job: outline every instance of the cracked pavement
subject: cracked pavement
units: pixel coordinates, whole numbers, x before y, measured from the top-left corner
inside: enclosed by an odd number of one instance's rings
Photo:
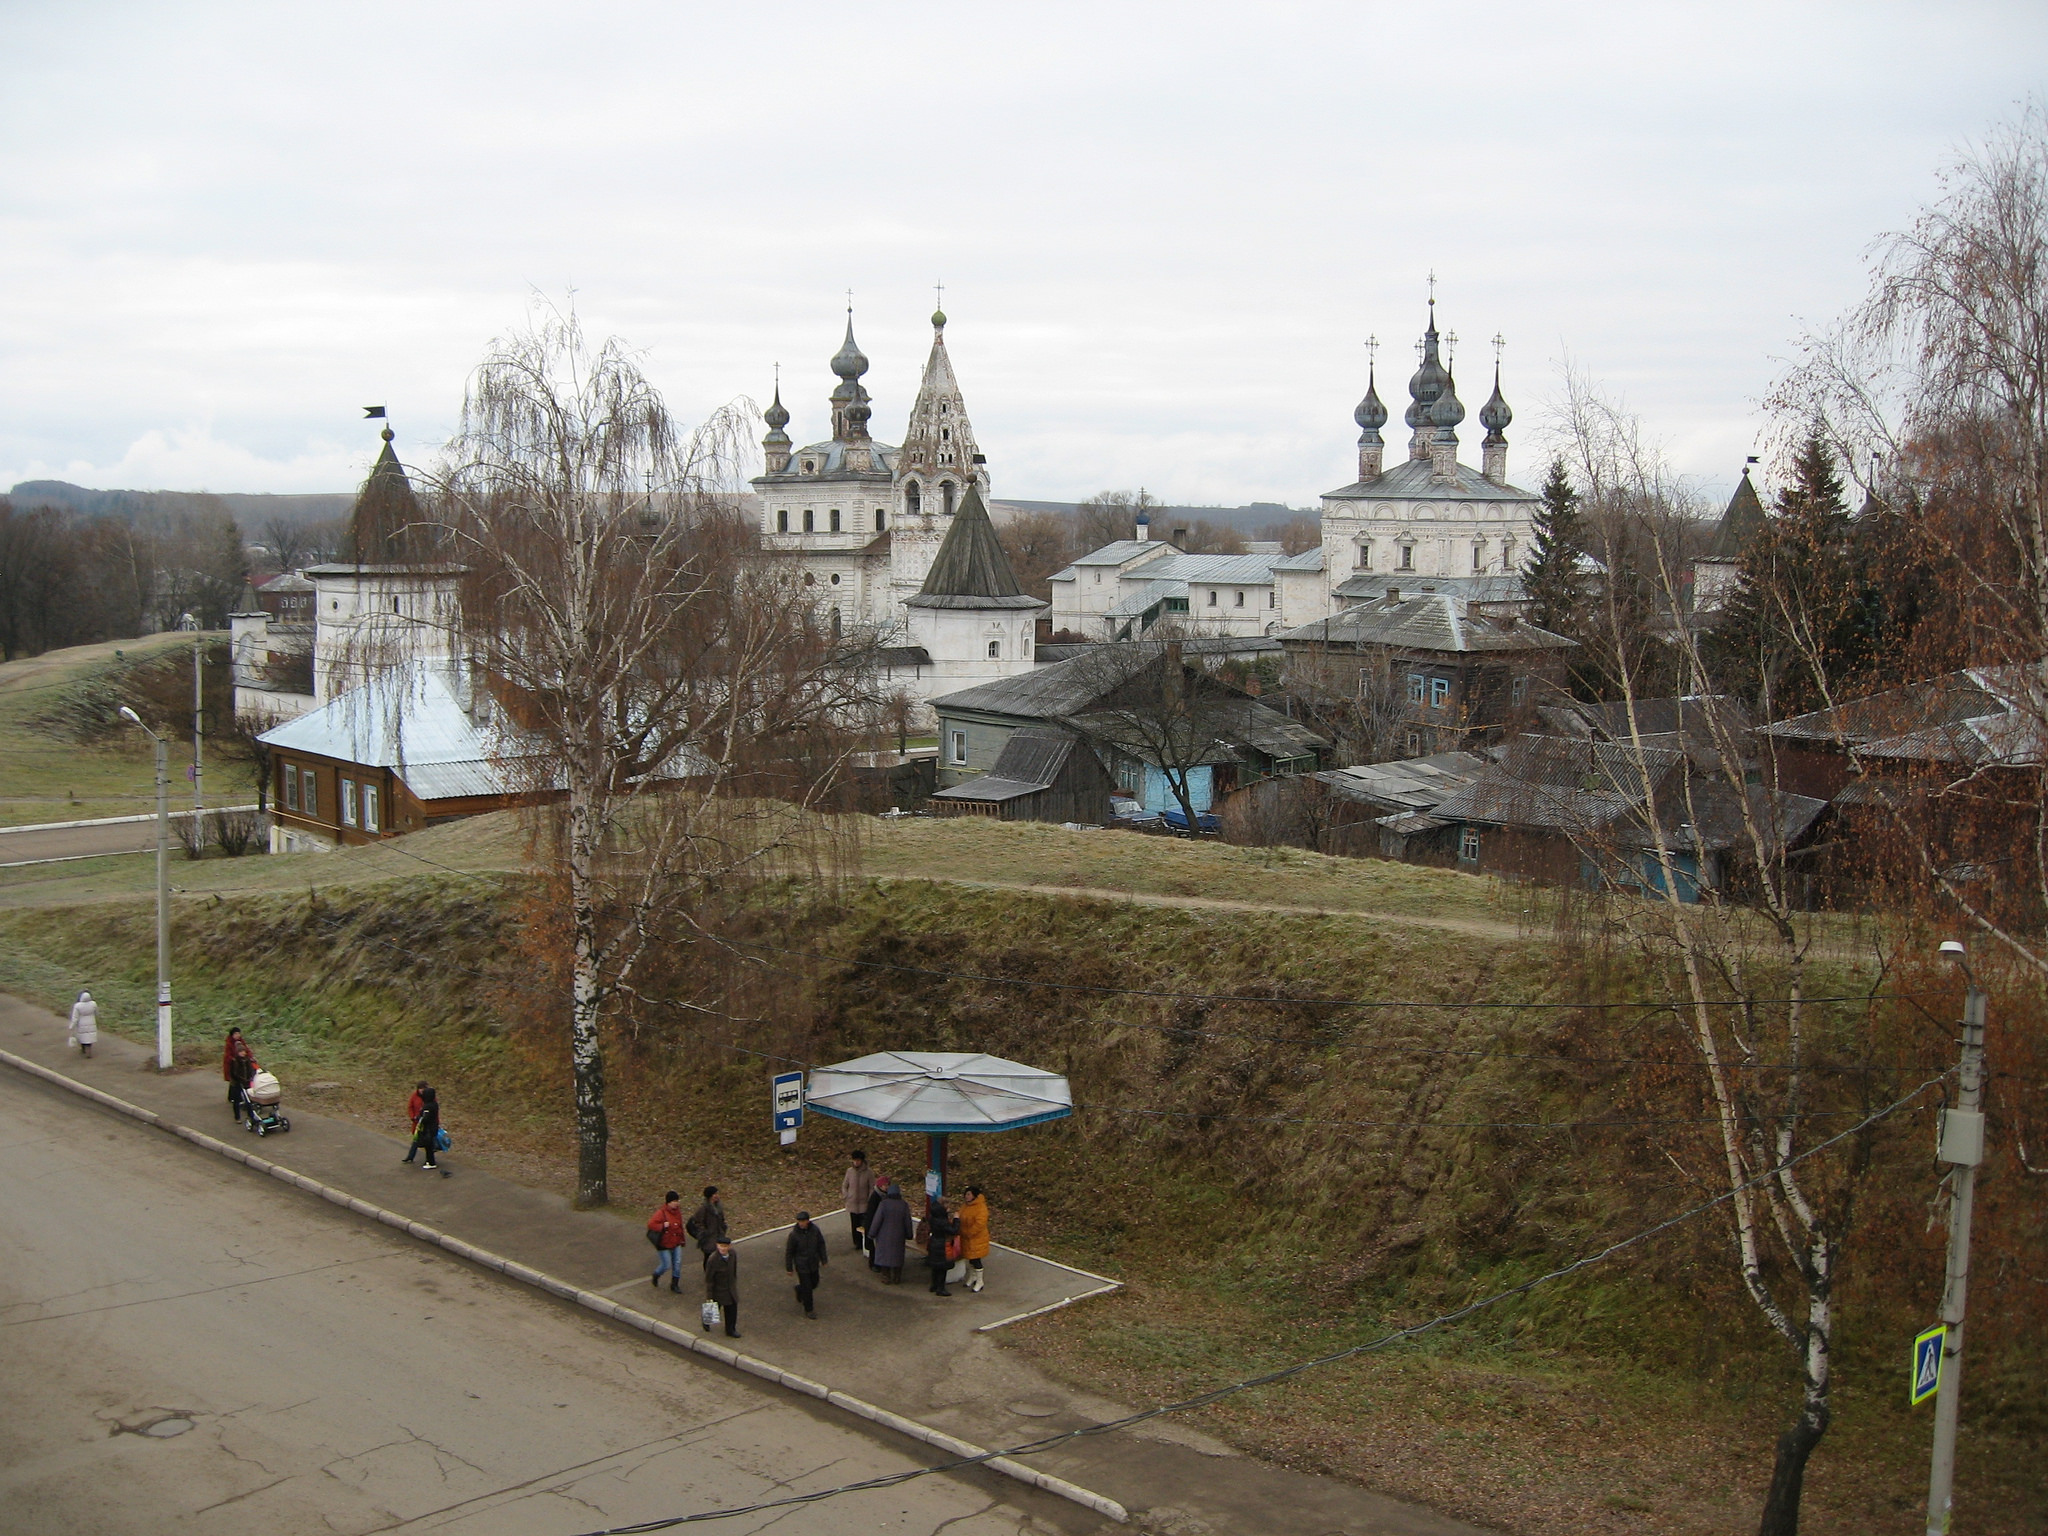
[[[929,1464],[916,1448],[646,1342],[7,1071],[0,1076],[0,1524],[15,1536],[124,1536],[163,1532],[404,1531],[549,1536],[745,1503]],[[720,1532],[892,1532],[982,1536],[1096,1532],[1100,1517],[989,1474],[951,1475],[717,1523]],[[162,1439],[129,1428],[171,1415],[192,1420],[190,1429]]]

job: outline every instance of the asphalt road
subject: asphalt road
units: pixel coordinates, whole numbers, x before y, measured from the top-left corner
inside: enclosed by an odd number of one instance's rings
[[[557,1536],[809,1491],[922,1464],[901,1441],[875,1436],[424,1249],[386,1230],[17,1076],[0,1071],[0,1527],[15,1535],[124,1536],[163,1532],[439,1531]],[[1077,1536],[1103,1523],[1079,1508],[983,1474],[930,1476],[899,1487],[709,1524],[711,1532],[938,1532],[959,1536]]]
[[[54,859],[155,851],[157,831],[154,819],[140,822],[114,821],[50,830],[16,831],[0,830],[0,865]],[[182,858],[182,846],[176,843],[176,831],[173,827],[173,853]]]

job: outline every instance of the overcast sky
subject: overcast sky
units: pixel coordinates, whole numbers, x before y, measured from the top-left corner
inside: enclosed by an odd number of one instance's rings
[[[119,5],[1,0],[0,485],[49,476],[92,486],[260,491],[350,489],[378,446],[358,407],[387,403],[406,458],[426,460],[454,425],[467,375],[490,338],[524,323],[535,294],[574,295],[589,330],[625,337],[686,419],[742,393],[765,403],[778,360],[798,442],[821,436],[849,287],[881,438],[898,438],[927,347],[934,281],[944,279],[949,344],[999,497],[1062,499],[1138,484],[1182,504],[1306,503],[1352,477],[1368,335],[1381,338],[1381,391],[1399,421],[1431,269],[1469,413],[1486,398],[1493,334],[1504,334],[1513,478],[1538,482],[1534,433],[1566,353],[1645,417],[1681,469],[1725,490],[1767,425],[1758,405],[1805,322],[1824,322],[1863,290],[1866,247],[1934,195],[1941,163],[2043,83],[2048,6],[2029,4],[1245,4],[585,4]]]

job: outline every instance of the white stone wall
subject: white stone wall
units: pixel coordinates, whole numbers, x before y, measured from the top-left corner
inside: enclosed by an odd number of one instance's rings
[[[1526,565],[1534,532],[1535,501],[1475,501],[1430,500],[1381,502],[1325,499],[1322,514],[1326,591],[1355,574],[1445,576],[1497,574]],[[1369,563],[1361,559],[1361,551],[1370,551]],[[1409,551],[1409,564],[1403,564],[1403,550]]]
[[[360,683],[365,667],[420,661],[450,661],[456,655],[457,585],[451,576],[350,574],[315,577],[314,702],[322,705]]]

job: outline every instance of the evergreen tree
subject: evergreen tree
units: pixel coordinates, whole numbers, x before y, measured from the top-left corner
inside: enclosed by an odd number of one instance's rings
[[[1530,621],[1540,628],[1571,636],[1583,614],[1586,592],[1579,498],[1561,456],[1553,458],[1541,492],[1542,505],[1534,517],[1534,534],[1531,558],[1523,573],[1523,585],[1531,601]]]
[[[1707,649],[1721,684],[1753,702],[1765,718],[1781,718],[1822,706],[1825,690],[1854,676],[1868,665],[1871,632],[1850,519],[1832,452],[1817,428],[1809,432],[1794,459],[1791,481],[1780,493],[1765,524],[1743,549],[1737,585]]]

